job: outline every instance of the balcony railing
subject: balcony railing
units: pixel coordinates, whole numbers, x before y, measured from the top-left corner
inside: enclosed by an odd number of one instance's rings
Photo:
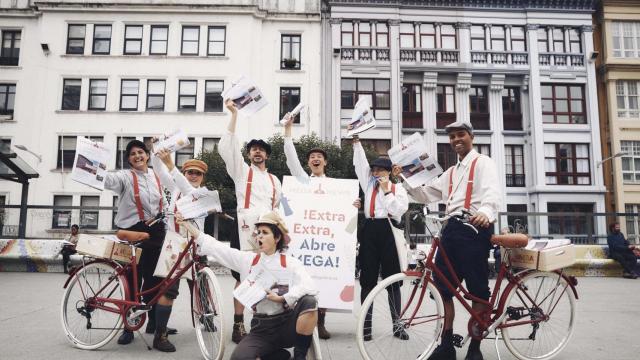
[[[524,187],[525,185],[525,175],[523,174],[506,174],[506,186],[509,187]]]
[[[389,48],[367,47],[341,47],[341,59],[344,60],[372,61],[390,61]]]
[[[443,129],[448,125],[456,121],[456,113],[437,112],[436,115],[436,127],[439,129]]]
[[[431,49],[408,48],[400,49],[400,62],[409,63],[407,62],[424,63],[447,63],[451,64],[458,63],[459,59],[459,50]]]
[[[489,113],[472,113],[474,112],[470,113],[470,121],[475,131],[476,130],[490,130],[490,118]]]
[[[19,62],[19,57],[8,57],[2,56],[4,57],[0,57],[0,65],[5,66],[17,66]]]
[[[494,51],[471,51],[471,59],[472,63],[477,64],[501,64],[524,65],[528,64],[528,52],[516,52]]]
[[[585,66],[584,59],[584,54],[555,53],[539,53],[539,64],[542,66],[564,66],[583,67]]]
[[[503,114],[503,129],[506,130],[523,130],[522,121],[522,114],[510,114],[507,113]]]
[[[402,115],[402,127],[404,128],[417,129],[423,129],[422,112],[403,112]]]

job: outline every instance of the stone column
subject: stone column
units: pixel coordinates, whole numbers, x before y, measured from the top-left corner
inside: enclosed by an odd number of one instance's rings
[[[495,161],[499,175],[498,179],[502,190],[501,193],[506,195],[506,179],[504,174],[506,173],[505,156],[503,129],[502,91],[504,88],[505,74],[493,74],[491,77],[488,96],[490,117],[490,126],[492,131],[491,138],[491,158]],[[499,211],[506,211],[506,197],[503,200],[503,207]]]
[[[402,113],[401,102],[400,66],[399,57],[400,53],[399,44],[399,30],[400,20],[396,19],[393,19],[389,21],[390,60],[390,96],[391,118],[391,140],[392,146],[398,143],[401,138],[401,126],[400,121]]]
[[[333,18],[329,20],[331,30],[330,51],[332,51],[331,58],[329,64],[331,72],[329,72],[330,80],[329,82],[331,90],[327,113],[331,117],[322,122],[322,128],[326,130],[325,138],[337,141],[339,145],[341,137],[341,96],[340,98],[341,90],[341,27],[342,19],[337,18]]]
[[[425,131],[424,136],[427,143],[429,154],[437,155],[437,136],[435,131],[437,127],[436,124],[437,100],[436,93],[438,73],[432,72],[427,72],[423,74],[422,92],[423,91],[422,101],[423,119],[423,124]]]
[[[470,124],[469,103],[469,91],[471,83],[472,73],[459,73],[457,77],[456,89],[455,93],[456,109],[456,121],[462,121]]]
[[[529,89],[529,128],[524,130],[529,130],[531,135],[531,152],[532,156],[531,163],[531,168],[533,172],[531,178],[533,181],[532,188],[545,185],[543,124],[542,119],[541,96],[539,54],[537,46],[529,45],[530,66]],[[538,25],[530,23],[527,27],[527,35],[529,44],[537,44],[537,35]]]
[[[594,61],[589,60],[590,54],[594,51],[593,36],[593,28],[591,25],[581,26],[581,42],[582,40],[585,59],[583,60],[587,71],[587,81],[585,85],[586,109],[587,122],[591,128],[591,165],[594,170],[592,177],[594,185],[605,189],[603,179],[603,166],[597,167],[594,165],[602,159],[602,150],[599,144],[601,143],[597,91],[597,84]]]
[[[464,23],[456,23],[457,33],[457,38],[459,53],[459,64],[466,64],[471,63],[471,42],[470,31],[471,23],[462,22]]]

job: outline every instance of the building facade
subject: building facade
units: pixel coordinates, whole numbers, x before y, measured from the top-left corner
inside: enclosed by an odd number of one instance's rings
[[[178,152],[175,160],[178,165],[206,149],[213,150],[218,140],[226,131],[228,116],[224,109],[221,94],[239,76],[244,75],[255,81],[270,104],[250,119],[239,119],[237,132],[243,142],[252,138],[267,138],[282,129],[277,125],[281,116],[301,101],[309,105],[294,127],[294,137],[320,131],[320,37],[320,1],[194,0],[184,5],[171,1],[57,1],[0,0],[0,30],[2,38],[2,51],[0,61],[0,141],[25,159],[39,172],[40,177],[32,181],[28,203],[41,205],[112,206],[117,200],[110,191],[100,192],[70,180],[70,172],[75,154],[76,136],[83,136],[102,141],[114,150],[115,155],[106,166],[111,170],[128,167],[123,151],[128,141],[135,138],[146,141],[152,137],[180,127],[189,135],[192,145]],[[76,223],[89,230],[111,230],[113,215],[111,211],[32,210],[28,218],[28,236],[45,236]],[[20,188],[4,180],[0,185],[0,203],[20,204]],[[7,211],[4,224],[17,224],[17,211]],[[35,155],[16,149],[16,145],[24,146]]]
[[[638,103],[638,92],[640,88],[640,3],[632,1],[611,1],[603,0],[594,19],[596,23],[596,48],[599,52],[598,69],[603,158],[611,160],[603,162],[604,173],[607,190],[607,209],[614,212],[639,214],[640,210],[640,111]],[[637,216],[620,217],[623,232],[632,240],[639,241],[640,227]]]
[[[553,2],[544,0],[494,1],[431,0],[425,1],[351,0],[323,1],[323,112],[322,135],[328,138],[342,139],[354,105],[360,96],[371,97],[377,123],[377,128],[361,134],[361,138],[373,145],[382,152],[415,132],[422,133],[431,152],[445,169],[457,161],[443,127],[456,120],[470,121],[474,125],[476,150],[491,156],[498,165],[506,200],[503,211],[557,213],[557,215],[502,219],[502,225],[521,226],[533,234],[577,234],[576,238],[606,232],[604,220],[571,214],[605,211],[602,167],[596,166],[602,159],[600,141],[592,20],[596,2],[587,0]]]

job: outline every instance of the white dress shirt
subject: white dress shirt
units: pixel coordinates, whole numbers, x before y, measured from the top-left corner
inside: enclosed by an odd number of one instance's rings
[[[446,213],[454,212],[464,208],[468,179],[472,161],[478,157],[475,168],[474,181],[471,196],[470,211],[473,215],[478,212],[485,214],[491,223],[496,220],[498,212],[502,204],[501,188],[495,163],[490,157],[480,154],[473,148],[463,160],[448,169],[440,176],[428,184],[412,189],[405,185],[410,195],[417,201],[425,204],[442,201],[446,204]],[[450,197],[449,190],[450,175],[453,170],[452,193]]]
[[[293,307],[298,300],[305,295],[314,295],[318,294],[313,281],[300,261],[292,256],[286,255],[286,268],[282,267],[280,259],[281,253],[277,251],[271,255],[261,253],[259,261],[256,266],[261,265],[277,278],[279,283],[284,283],[288,284],[288,292],[283,296],[288,306]],[[227,245],[204,233],[201,233],[196,240],[198,247],[198,253],[216,261],[226,267],[239,273],[242,281],[247,277],[252,267],[252,264],[256,254],[231,248]],[[271,315],[284,311],[282,304],[274,302],[265,298],[256,305],[256,313]]]
[[[311,177],[317,177],[313,174],[308,174],[304,169],[298,158],[294,143],[292,137],[288,137],[284,136],[284,151],[286,159],[286,163],[290,172],[292,176],[296,177],[299,182],[303,183],[307,183]],[[321,177],[327,177],[324,173]]]
[[[408,197],[406,191],[402,186],[396,185],[394,194],[391,190],[386,194],[381,189],[377,192],[374,211],[375,218],[383,219],[389,217],[401,223],[402,216],[408,209]],[[360,142],[356,142],[353,146],[354,151],[353,162],[360,185],[365,195],[364,208],[365,217],[370,219],[370,207],[371,199],[375,186],[378,186],[378,182],[371,174],[371,169],[364,150]]]
[[[134,194],[133,177],[130,171],[134,171],[137,174],[140,199],[143,209],[145,220],[155,217],[160,212],[165,210],[159,208],[160,200],[163,195],[158,189],[157,181],[153,170],[147,169],[147,173],[132,169],[130,170],[121,170],[114,172],[108,172],[105,177],[105,188],[116,193],[119,197],[117,214],[114,221],[117,227],[125,229],[134,225],[140,221],[136,205]],[[166,207],[166,201],[162,203]]]
[[[238,209],[243,209],[245,204],[245,194],[250,166],[253,168],[253,175],[249,208],[257,209],[261,212],[269,211],[278,207],[282,191],[280,181],[275,175],[269,174],[267,170],[263,171],[253,164],[249,166],[246,164],[242,155],[239,141],[235,133],[227,132],[221,139],[218,145],[218,150],[225,163],[228,174],[232,178],[234,182]],[[273,197],[273,189],[275,185],[275,200]],[[273,185],[270,178],[273,177]]]

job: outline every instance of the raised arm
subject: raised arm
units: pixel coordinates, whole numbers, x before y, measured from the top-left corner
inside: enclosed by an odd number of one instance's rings
[[[235,181],[244,175],[244,168],[248,166],[245,162],[241,152],[239,140],[235,134],[235,130],[237,117],[237,110],[232,101],[227,100],[226,105],[231,113],[231,119],[228,128],[228,132],[224,135],[222,137],[218,145],[218,151],[224,162],[229,176]]]
[[[124,176],[125,172],[121,171],[116,171],[112,172],[107,172],[105,179],[105,188],[114,192],[120,196],[124,192],[125,186],[125,180]]]
[[[353,143],[353,148],[354,152],[353,157],[353,163],[355,170],[357,176],[361,186],[362,190],[365,192],[368,185],[371,174],[371,170],[364,150],[358,138],[354,136]]]
[[[163,149],[159,151],[156,155],[151,155],[151,164],[152,164],[154,173],[158,176],[162,185],[163,186],[171,191],[175,188],[175,183],[170,173],[170,172],[175,170],[175,167],[171,158],[171,153]]]
[[[289,128],[289,133],[285,129],[284,145],[284,151],[286,159],[286,163],[292,176],[294,176],[301,182],[305,182],[309,179],[309,175],[305,171],[298,158],[297,152],[290,133],[290,124],[284,127],[286,129]]]

